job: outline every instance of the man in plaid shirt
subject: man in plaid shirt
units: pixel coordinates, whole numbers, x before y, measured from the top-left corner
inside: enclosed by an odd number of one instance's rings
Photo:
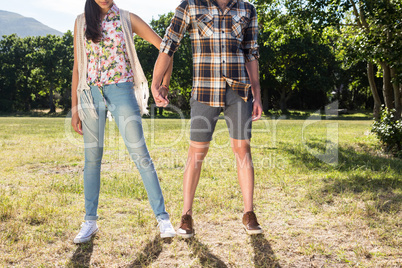
[[[252,163],[250,147],[251,129],[251,122],[260,119],[262,112],[259,77],[258,62],[259,55],[257,42],[258,32],[257,14],[254,6],[242,0],[183,0],[177,9],[160,47],[160,53],[155,65],[152,84],[152,92],[157,106],[166,106],[168,102],[166,95],[166,85],[161,85],[162,78],[169,66],[172,56],[177,50],[186,31],[188,31],[192,42],[193,58],[193,86],[191,103],[191,118],[190,145],[183,183],[184,199],[183,214],[178,234],[186,238],[192,237],[194,233],[192,214],[192,205],[201,170],[202,162],[207,153],[219,115],[223,110],[231,139],[231,145],[236,158],[239,183],[242,191],[244,204],[243,224],[247,234],[257,234],[263,232],[253,211],[254,171]]]

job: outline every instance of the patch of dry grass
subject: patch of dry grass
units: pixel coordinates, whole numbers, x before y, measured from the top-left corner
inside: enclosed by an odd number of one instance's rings
[[[121,139],[113,122],[107,124],[99,212],[100,233],[89,243],[77,246],[71,241],[79,230],[84,214],[84,202],[82,176],[84,154],[80,137],[65,132],[65,120],[61,118],[0,118],[0,226],[0,266],[9,267],[319,267],[401,267],[402,263],[402,209],[402,161],[382,154],[374,137],[368,134],[370,121],[320,121],[303,128],[305,120],[265,120],[253,124],[253,156],[256,174],[255,200],[257,216],[265,231],[265,235],[248,237],[241,228],[242,201],[224,120],[219,120],[216,134],[204,166],[194,205],[196,238],[188,240],[178,238],[163,240],[159,238],[155,220],[138,172],[128,157]],[[148,145],[159,175],[168,210],[175,226],[179,225],[182,197],[182,175],[187,154],[188,138],[188,120],[183,122],[177,119],[144,119],[144,127]],[[324,153],[328,145],[327,126],[337,122],[339,134],[338,164],[330,165],[316,158],[313,154]]]

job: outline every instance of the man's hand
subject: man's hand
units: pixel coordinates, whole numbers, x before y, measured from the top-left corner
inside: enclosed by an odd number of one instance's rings
[[[163,85],[159,87],[159,91],[162,96],[166,99],[167,99],[169,88],[167,86]]]
[[[167,98],[167,91],[165,87],[161,86],[158,88],[157,88],[154,86],[152,86],[151,89],[152,94],[155,101],[156,106],[159,107],[165,107],[169,104],[169,100]]]
[[[83,135],[82,127],[82,123],[78,115],[78,112],[75,112],[72,116],[71,124],[73,128],[78,134]]]
[[[170,76],[172,68],[171,68],[173,63],[172,58],[168,55],[164,53],[160,53],[156,61],[154,69],[151,87],[151,91],[156,105],[159,107],[166,107],[169,103],[167,96],[167,91],[165,95],[164,90],[161,90],[161,86],[162,82],[168,86],[170,81]],[[168,73],[168,74],[163,81],[163,77]]]
[[[260,119],[262,114],[262,106],[261,99],[255,99],[253,102],[253,108],[252,117],[252,121],[256,121]]]

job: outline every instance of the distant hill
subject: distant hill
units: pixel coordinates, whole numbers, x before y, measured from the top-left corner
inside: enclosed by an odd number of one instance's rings
[[[0,10],[0,40],[3,35],[9,35],[15,33],[20,37],[33,36],[46,36],[47,34],[58,35],[64,35],[60,32],[47,26],[32,18],[25,17],[16,13]]]

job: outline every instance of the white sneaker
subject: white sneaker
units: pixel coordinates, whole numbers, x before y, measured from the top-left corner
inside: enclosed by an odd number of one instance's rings
[[[158,225],[160,229],[161,237],[162,238],[174,237],[176,234],[176,233],[169,219],[165,220],[158,220]]]
[[[95,220],[88,220],[81,224],[81,226],[82,228],[79,233],[74,239],[74,243],[78,244],[81,243],[85,243],[91,240],[92,236],[94,236],[99,230]]]

